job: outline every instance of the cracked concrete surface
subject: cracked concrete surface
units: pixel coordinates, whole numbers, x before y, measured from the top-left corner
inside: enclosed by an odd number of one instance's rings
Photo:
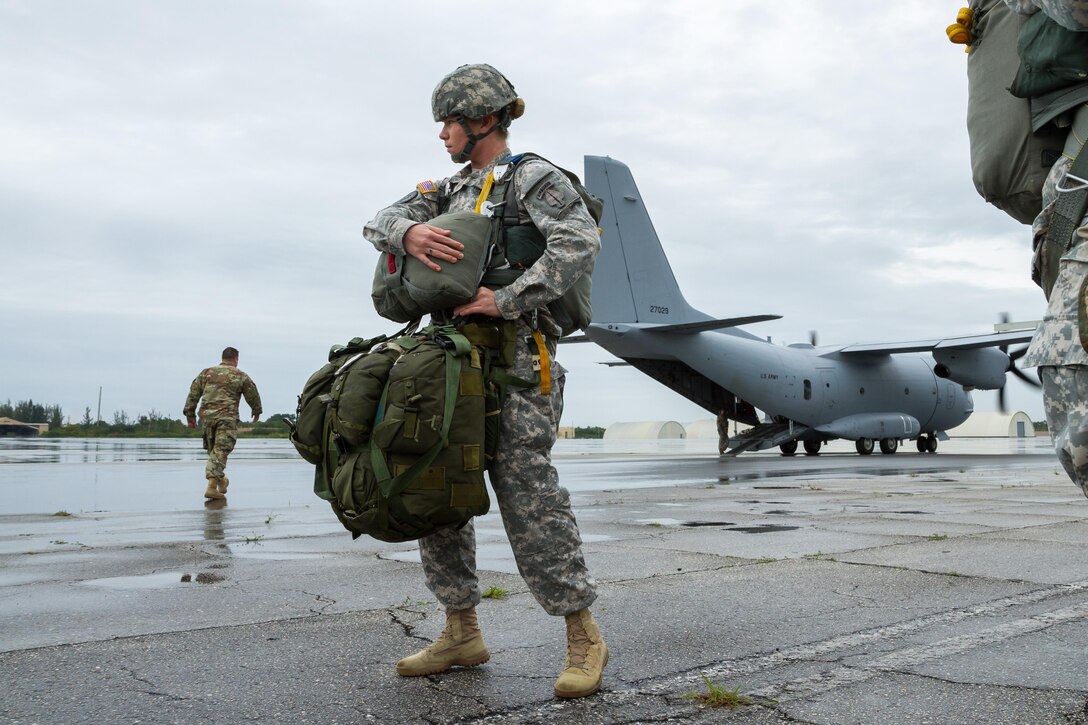
[[[1081,550],[1088,533],[1088,502],[1060,475],[1049,455],[972,456],[942,454],[936,457],[899,455],[894,468],[857,473],[857,457],[813,459],[666,457],[558,462],[564,478],[591,477],[609,487],[630,468],[669,483],[658,488],[579,490],[572,497],[601,597],[593,609],[612,650],[602,693],[582,701],[558,702],[550,691],[563,659],[563,622],[543,614],[516,574],[495,513],[479,521],[481,549],[487,551],[480,584],[508,590],[505,599],[482,601],[478,615],[493,657],[486,665],[420,678],[397,678],[392,664],[437,637],[445,617],[425,588],[412,546],[351,539],[317,506],[246,506],[242,464],[227,508],[170,514],[143,513],[0,517],[0,722],[61,722],[524,723],[1088,723],[1088,563]],[[688,696],[707,690],[705,679],[756,701],[736,710],[707,709]],[[181,573],[213,573],[224,580],[203,586],[179,581]],[[793,530],[769,528],[787,516]]]

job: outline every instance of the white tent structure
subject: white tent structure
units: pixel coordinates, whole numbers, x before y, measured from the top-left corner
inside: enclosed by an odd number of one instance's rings
[[[640,421],[636,422],[619,422],[611,424],[604,432],[604,439],[639,439],[643,440],[650,439],[682,439],[686,437],[684,426],[674,421]]]
[[[962,424],[946,432],[951,437],[974,437],[1017,438],[1034,437],[1035,433],[1032,421],[1028,415],[1021,411],[1011,413],[991,412],[975,412]]]

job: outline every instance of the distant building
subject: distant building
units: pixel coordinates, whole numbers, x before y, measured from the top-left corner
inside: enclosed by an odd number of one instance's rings
[[[559,427],[557,433],[557,437],[560,439],[575,439],[575,428],[572,426],[565,426],[563,427]]]
[[[673,421],[642,421],[638,422],[619,422],[611,424],[604,432],[604,439],[684,439],[686,435],[684,427],[680,423]]]
[[[49,423],[26,423],[6,417],[0,417],[0,437],[36,437],[49,430]]]
[[[949,437],[990,437],[1029,438],[1035,436],[1033,423],[1028,415],[1021,411],[1011,413],[991,412],[975,412],[963,424],[947,431]]]

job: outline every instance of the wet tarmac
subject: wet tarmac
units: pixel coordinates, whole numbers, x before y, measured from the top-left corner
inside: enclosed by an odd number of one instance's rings
[[[817,457],[759,453],[719,459],[712,441],[562,441],[555,462],[572,498],[600,595],[594,610],[613,651],[601,694],[579,702],[556,702],[550,688],[562,662],[562,622],[542,614],[518,575],[497,513],[477,519],[482,588],[502,592],[478,608],[493,659],[482,667],[418,679],[397,678],[391,664],[438,635],[443,616],[423,584],[416,545],[351,539],[311,491],[312,471],[284,441],[242,441],[230,462],[230,500],[204,505],[200,441],[0,440],[0,672],[0,722],[199,722],[432,723],[511,722],[1088,723],[1088,556],[1088,503],[1059,469],[1045,438],[1022,441],[953,439],[935,455],[856,456],[850,444],[834,444]],[[689,695],[708,691],[703,677],[754,702],[734,710],[707,708]]]

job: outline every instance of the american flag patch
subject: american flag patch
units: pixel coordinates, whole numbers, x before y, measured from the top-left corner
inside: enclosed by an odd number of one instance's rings
[[[420,193],[424,194],[429,193],[433,193],[437,192],[437,188],[434,182],[429,180],[418,183],[417,188]]]

